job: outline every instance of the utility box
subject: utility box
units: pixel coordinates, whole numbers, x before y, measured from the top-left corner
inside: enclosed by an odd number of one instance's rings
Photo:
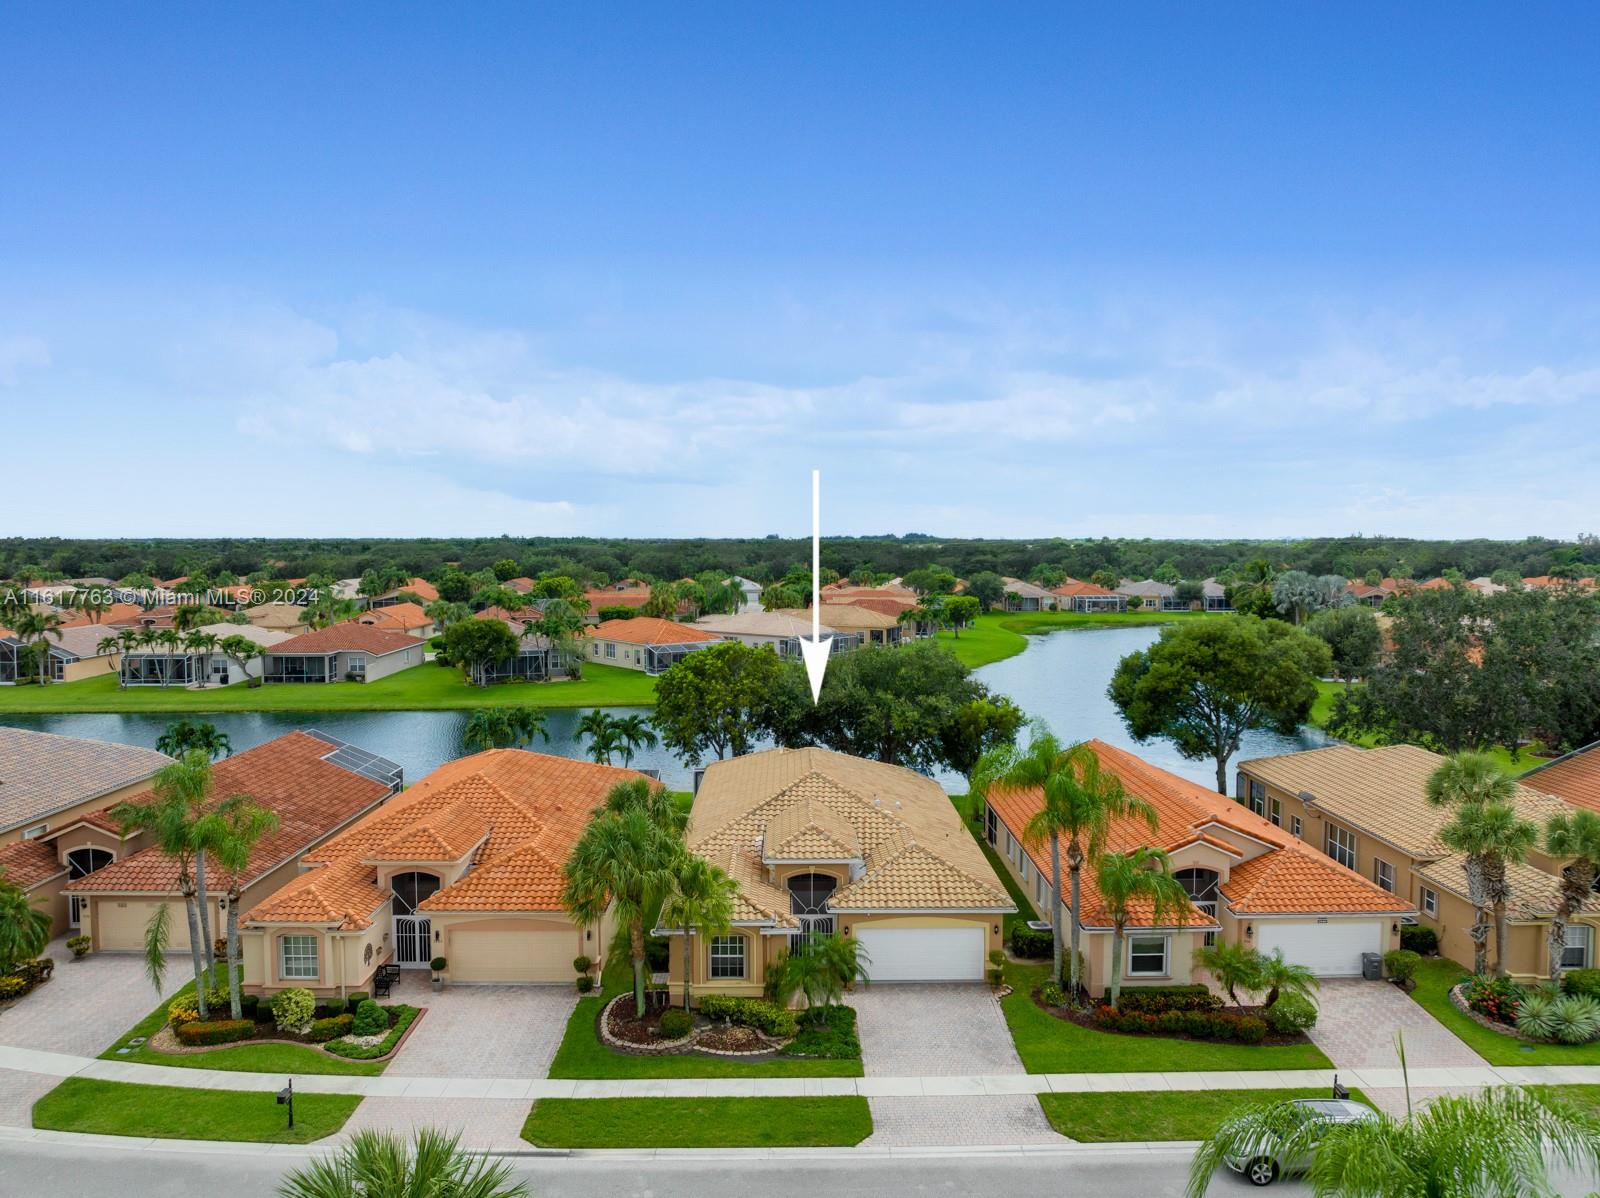
[[[1362,954],[1362,976],[1368,980],[1382,980],[1382,961],[1381,954],[1368,952]]]

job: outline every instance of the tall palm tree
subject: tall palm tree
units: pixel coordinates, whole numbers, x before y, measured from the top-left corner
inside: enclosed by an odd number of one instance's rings
[[[122,628],[117,634],[117,639],[121,656],[121,661],[119,667],[119,686],[126,688],[128,681],[125,668],[129,655],[137,651],[143,643],[143,634],[140,630],[133,628]]]
[[[1492,803],[1509,804],[1515,796],[1517,783],[1502,772],[1493,758],[1481,753],[1465,752],[1450,756],[1429,776],[1425,788],[1426,800],[1430,805],[1449,808],[1458,812]],[[1457,849],[1467,854],[1464,868],[1470,900],[1475,909],[1475,923],[1468,933],[1474,944],[1474,973],[1481,975],[1487,970],[1487,943],[1491,928],[1492,897],[1489,892],[1489,874],[1493,864],[1484,857],[1465,849]]]
[[[17,962],[38,957],[48,945],[52,923],[49,913],[40,909],[21,888],[11,882],[0,867],[0,975],[7,973]]]
[[[619,719],[602,710],[596,709],[584,714],[577,723],[575,733],[578,739],[588,741],[588,752],[591,759],[598,764],[611,765],[613,756],[623,750],[624,742],[618,727]]]
[[[626,931],[628,956],[632,969],[636,1016],[645,1015],[645,923],[656,914],[663,896],[670,892],[684,849],[681,840],[664,830],[644,809],[633,807],[622,810],[597,812],[574,846],[564,866],[563,907],[580,926],[596,925],[609,910]]]
[[[636,713],[627,716],[615,718],[612,726],[620,743],[618,750],[625,768],[629,766],[639,747],[654,748],[658,742],[658,737],[647,721],[646,717]]]
[[[461,1148],[458,1135],[427,1128],[417,1132],[413,1146],[397,1134],[365,1129],[353,1133],[338,1149],[289,1172],[277,1190],[281,1198],[417,1198],[423,1194],[443,1198],[527,1198],[526,1186],[512,1181],[510,1164]]]
[[[684,971],[683,984],[684,1009],[689,1010],[691,970],[694,959],[693,936],[697,930],[709,938],[729,932],[733,915],[733,898],[738,885],[719,867],[695,854],[684,852],[680,856],[672,876],[670,888],[663,900],[659,921],[662,927],[679,927],[683,934]]]
[[[1064,749],[1059,740],[1041,723],[1025,748],[1005,746],[984,754],[974,772],[970,788],[983,799],[992,788],[1040,790],[1042,805],[1022,831],[1029,844],[1050,843],[1052,887],[1053,980],[1059,987],[1062,973],[1061,896],[1062,843],[1065,839],[1070,891],[1070,992],[1076,1000],[1079,984],[1079,948],[1081,932],[1081,877],[1084,860],[1098,857],[1103,852],[1111,828],[1117,819],[1141,819],[1154,831],[1157,825],[1157,813],[1147,801],[1127,793],[1117,777],[1102,769],[1096,751],[1081,742]]]
[[[188,634],[184,639],[184,647],[191,653],[198,655],[200,659],[198,686],[202,688],[206,686],[209,672],[210,656],[216,652],[220,639],[215,633],[196,631]]]
[[[157,751],[174,758],[182,758],[192,750],[202,751],[208,759],[213,760],[220,756],[231,756],[231,740],[228,734],[221,731],[208,721],[181,718],[169,725],[156,741]]]
[[[210,959],[208,949],[209,922],[199,905],[204,902],[203,857],[196,829],[203,812],[201,808],[211,788],[211,764],[202,750],[192,750],[182,759],[160,769],[153,780],[150,797],[139,802],[126,801],[111,808],[110,816],[118,823],[124,837],[141,832],[147,834],[155,846],[178,866],[178,888],[185,903],[199,1014],[209,1019],[205,990]],[[152,918],[164,918],[165,912],[159,908]]]
[[[1476,908],[1482,902],[1490,912],[1495,940],[1495,971],[1498,976],[1506,976],[1507,903],[1510,896],[1507,864],[1523,862],[1538,842],[1538,830],[1534,824],[1521,818],[1509,803],[1463,806],[1440,831],[1440,838],[1447,847],[1465,855],[1469,893]],[[1482,972],[1484,945],[1474,927],[1475,971]],[[1478,874],[1477,889],[1473,887],[1473,873]]]
[[[1168,920],[1179,925],[1184,922],[1190,909],[1189,895],[1170,872],[1170,859],[1165,851],[1157,848],[1138,847],[1127,853],[1108,852],[1101,855],[1095,863],[1097,887],[1103,907],[1112,922],[1112,945],[1111,1006],[1119,1000],[1122,981],[1125,934],[1135,901],[1149,903],[1153,927],[1168,926]]]
[[[174,656],[181,643],[181,636],[178,629],[174,626],[153,631],[152,640],[164,650],[164,663],[161,686],[164,690],[170,684]]]
[[[104,591],[95,587],[74,594],[73,605],[76,609],[88,616],[92,624],[98,625],[111,608],[112,604]]]
[[[1600,1125],[1576,1109],[1529,1090],[1504,1086],[1473,1095],[1438,1097],[1421,1112],[1399,1120],[1381,1112],[1372,1120],[1335,1124],[1306,1114],[1305,1108],[1286,1103],[1248,1108],[1224,1122],[1202,1145],[1193,1159],[1186,1195],[1201,1198],[1227,1160],[1260,1161],[1264,1181],[1278,1172],[1273,1158],[1311,1160],[1306,1180],[1316,1198],[1503,1198],[1556,1194],[1550,1175],[1551,1162],[1559,1162],[1590,1178],[1600,1169]]]
[[[213,856],[225,882],[227,907],[226,924],[226,962],[229,988],[231,1019],[242,1019],[240,987],[240,953],[238,917],[245,872],[258,842],[278,829],[278,816],[246,796],[234,795],[201,816],[196,825],[196,838]]]
[[[100,638],[96,644],[96,651],[97,655],[112,656],[121,652],[122,643],[117,635],[109,635]],[[112,663],[112,668],[118,672],[120,684],[121,662],[119,658]]]
[[[12,617],[12,630],[22,642],[33,644],[37,652],[38,680],[40,685],[47,685],[47,668],[49,660],[48,640],[53,637],[59,644],[62,638],[63,619],[60,614],[52,611],[38,611],[24,607]]]
[[[1569,862],[1561,870],[1561,893],[1548,933],[1549,971],[1552,984],[1559,985],[1563,971],[1562,960],[1568,923],[1594,893],[1600,872],[1600,814],[1578,807],[1570,812],[1552,816],[1547,823],[1544,835],[1544,850],[1553,858]]]
[[[674,837],[681,838],[688,822],[688,812],[673,801],[671,794],[662,785],[643,778],[637,778],[615,785],[609,790],[597,812],[617,813],[632,810],[642,810],[655,824]]]

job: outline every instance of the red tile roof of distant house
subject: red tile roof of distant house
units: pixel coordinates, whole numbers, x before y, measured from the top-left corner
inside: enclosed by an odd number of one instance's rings
[[[1524,587],[1543,589],[1559,588],[1563,586],[1579,586],[1592,589],[1597,585],[1596,579],[1592,577],[1576,579],[1569,579],[1545,575],[1522,578]]]
[[[721,636],[691,626],[653,617],[637,617],[630,619],[607,620],[588,630],[587,635],[596,639],[643,645],[679,644],[722,640]]]
[[[84,613],[64,622],[62,627],[76,627],[91,624],[98,624],[113,627],[119,627],[135,622],[144,615],[144,609],[137,604],[117,602],[112,604],[108,610],[96,617],[88,613]]]
[[[1083,596],[1112,597],[1116,596],[1116,592],[1088,581],[1069,578],[1059,585],[1050,589],[1051,593],[1067,598]]]
[[[584,592],[583,597],[588,603],[588,610],[594,613],[606,608],[621,607],[636,609],[648,603],[651,597],[649,590],[614,591],[605,589],[597,590],[591,589]]]
[[[414,577],[407,582],[385,593],[381,598],[390,598],[402,593],[412,593],[426,602],[433,602],[439,598],[439,594],[436,588],[424,578]]]
[[[0,877],[25,890],[66,872],[66,867],[60,864],[55,846],[46,840],[33,839],[17,841],[0,847]]]
[[[1520,780],[1523,784],[1552,795],[1574,805],[1600,812],[1600,742],[1595,742],[1538,767],[1523,776]]]
[[[536,584],[534,579],[525,576],[507,580],[500,585],[522,594],[529,594]]]
[[[245,886],[304,851],[381,801],[390,793],[390,786],[328,760],[341,746],[297,730],[213,764],[213,794],[219,799],[242,794],[278,815],[279,827],[259,841],[240,880]],[[178,885],[178,870],[174,859],[150,846],[69,884],[68,889],[75,892],[114,893],[173,893]],[[150,798],[147,791],[130,800],[136,803]]]
[[[350,651],[370,653],[378,656],[416,647],[420,642],[408,634],[388,631],[357,623],[340,623],[325,629],[306,633],[272,647],[270,652],[275,655],[317,654]]]
[[[846,592],[837,592],[828,596],[828,601],[826,605],[846,605],[858,607],[884,615],[898,618],[900,614],[917,606],[915,601],[886,596],[871,596],[857,595]]]
[[[379,629],[402,632],[430,626],[433,622],[422,607],[409,601],[369,610],[354,618],[353,622]]]

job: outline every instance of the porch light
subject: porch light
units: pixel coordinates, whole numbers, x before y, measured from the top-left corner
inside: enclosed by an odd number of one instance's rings
[[[1247,939],[1251,938],[1253,933],[1253,929],[1251,924],[1247,922],[1244,930],[1244,934]]]
[[[992,927],[992,933],[995,935],[999,935],[1001,930],[1000,925],[995,923]]]
[[[1397,920],[1391,924],[1391,935],[1398,936],[1399,934],[1399,924]]]

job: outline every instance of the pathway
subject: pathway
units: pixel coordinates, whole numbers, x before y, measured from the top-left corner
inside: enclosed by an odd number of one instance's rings
[[[573,986],[453,986],[434,994],[426,970],[407,970],[393,989],[392,1000],[427,1008],[386,1071],[387,1076],[455,1077],[504,1071],[529,1076],[544,1076],[549,1070],[578,996]]]
[[[46,954],[57,961],[52,979],[22,1000],[0,1012],[0,1044],[80,1055],[95,1055],[112,1045],[155,1003],[141,956],[126,954],[93,954],[80,961],[74,961],[62,938],[50,943]],[[175,993],[191,975],[188,957],[170,957],[166,980],[169,993]]]

